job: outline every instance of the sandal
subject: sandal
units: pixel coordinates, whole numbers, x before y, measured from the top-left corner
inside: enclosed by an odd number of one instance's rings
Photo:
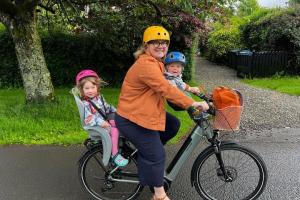
[[[116,155],[112,157],[112,159],[115,165],[120,166],[118,167],[123,167],[127,165],[129,161],[127,160],[129,159],[125,159],[121,154],[117,153]]]
[[[151,200],[165,200],[167,196],[166,194],[164,197],[160,198],[155,197],[155,196],[154,194]]]

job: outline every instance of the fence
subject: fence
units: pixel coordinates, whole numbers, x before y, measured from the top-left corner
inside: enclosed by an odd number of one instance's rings
[[[237,75],[240,77],[264,77],[271,76],[279,72],[285,71],[287,67],[288,63],[288,53],[281,51],[273,51],[253,52],[249,51],[231,51],[228,56],[228,65],[237,70]]]

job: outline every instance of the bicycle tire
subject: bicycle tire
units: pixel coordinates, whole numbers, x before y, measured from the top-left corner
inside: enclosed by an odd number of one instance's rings
[[[102,162],[102,157],[103,151],[101,143],[94,146],[83,155],[80,159],[78,169],[78,173],[80,180],[80,182],[85,190],[95,199],[100,200],[129,200],[136,199],[139,195],[143,188],[141,185],[134,183],[120,182],[110,181],[107,177],[108,174],[115,166],[111,163],[105,168]],[[135,174],[137,180],[137,164],[135,158],[129,157],[129,164],[124,167],[119,168],[116,172],[113,173],[114,178],[123,179],[124,174],[128,173]],[[125,179],[128,179],[127,175]]]
[[[253,200],[259,197],[265,189],[268,177],[267,168],[262,158],[254,151],[240,145],[233,143],[221,144],[220,149],[226,172],[227,172],[232,179],[230,182],[226,181],[221,170],[216,158],[214,148],[212,147],[208,148],[198,156],[193,165],[192,172],[192,182],[200,196],[206,200],[241,200],[239,199],[248,200]],[[252,173],[257,172],[257,177]],[[243,156],[237,157],[238,154],[243,155]],[[253,186],[251,187],[253,182],[255,182]],[[245,170],[250,170],[244,173]]]

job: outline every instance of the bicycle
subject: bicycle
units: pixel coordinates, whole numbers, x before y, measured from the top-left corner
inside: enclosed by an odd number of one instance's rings
[[[164,184],[166,192],[170,187],[172,182],[176,177],[186,161],[204,136],[210,144],[197,157],[193,164],[191,172],[191,183],[202,198],[206,200],[235,199],[241,199],[250,200],[257,199],[265,189],[268,177],[267,168],[262,158],[254,151],[231,141],[221,141],[218,137],[220,131],[213,128],[210,122],[209,116],[192,108],[188,110],[190,118],[197,124],[195,126],[165,171]],[[94,142],[93,140],[87,139],[84,144],[87,149],[79,160],[78,173],[80,178],[80,182],[90,195],[99,200],[127,200],[136,199],[143,189],[139,183],[137,171],[137,149],[128,141],[124,137],[120,137],[120,148],[124,157],[129,158],[129,164],[124,167],[117,167],[111,161],[106,165],[103,163],[104,149],[101,141]],[[212,101],[204,95],[199,96],[208,102]],[[214,116],[214,111],[211,106],[209,112]]]

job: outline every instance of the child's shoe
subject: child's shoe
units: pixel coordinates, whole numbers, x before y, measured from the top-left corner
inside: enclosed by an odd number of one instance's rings
[[[113,162],[118,166],[121,167],[126,166],[128,163],[128,159],[126,159],[120,154],[118,153],[112,157]]]

